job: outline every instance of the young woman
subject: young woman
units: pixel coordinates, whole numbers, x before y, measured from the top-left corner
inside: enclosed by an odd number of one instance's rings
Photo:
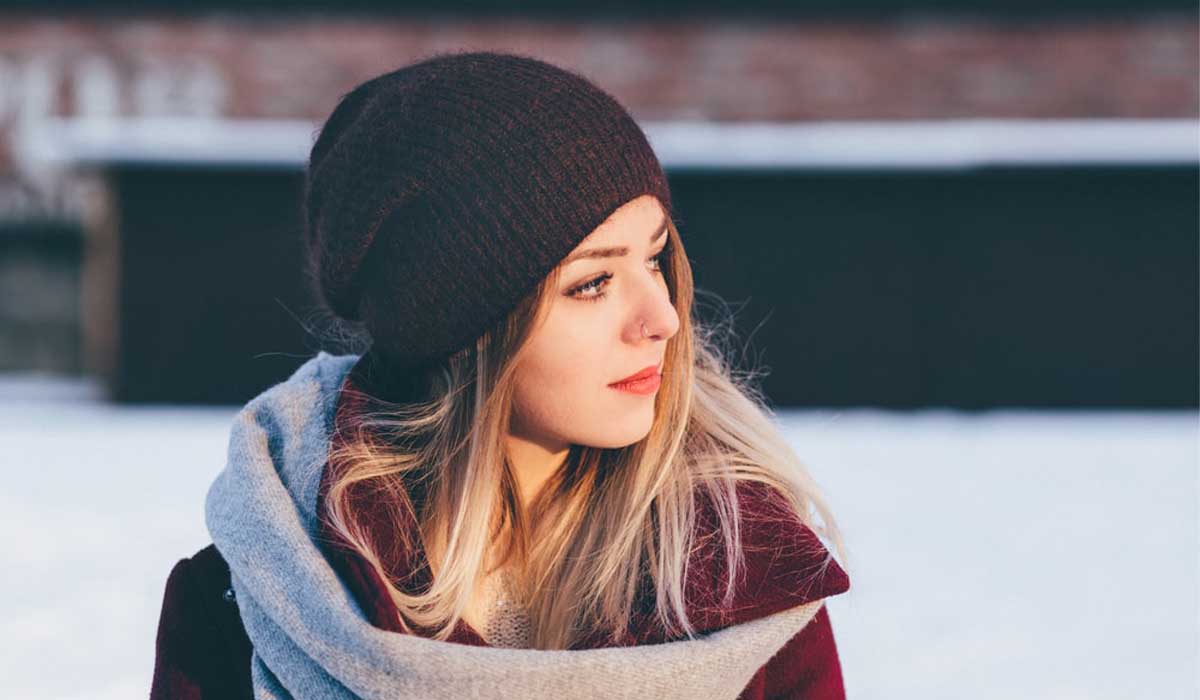
[[[694,321],[692,277],[660,164],[635,121],[610,95],[577,74],[527,56],[488,52],[440,54],[367,81],[343,97],[313,144],[305,190],[310,280],[337,319],[371,339],[362,355],[317,354],[288,379],[248,403],[234,422],[227,465],[208,493],[205,516],[214,544],[177,564],[169,576],[160,623],[152,698],[562,697],[567,698],[844,698],[841,670],[824,597],[847,591],[850,580],[817,535],[845,554],[832,514],[754,388],[727,363],[714,331]]]

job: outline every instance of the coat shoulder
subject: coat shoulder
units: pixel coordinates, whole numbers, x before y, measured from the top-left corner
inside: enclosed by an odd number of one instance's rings
[[[222,600],[225,600],[225,592],[231,588],[231,576],[229,566],[214,544],[209,544],[186,559],[191,574],[205,591],[210,593],[218,589],[222,595]]]
[[[739,541],[744,559],[735,581],[731,603],[724,598],[728,582],[730,568],[714,507],[710,499],[703,498],[699,507],[697,530],[698,544],[694,551],[697,579],[692,581],[696,618],[701,628],[712,629],[747,621],[847,591],[850,586],[849,577],[812,528],[791,509],[786,498],[772,487],[760,483],[744,481],[737,484]]]
[[[167,578],[156,638],[156,653],[150,699],[181,698],[204,700],[211,698],[251,698],[250,676],[251,644],[242,624],[231,586],[228,565],[214,545],[210,544],[192,555],[176,561]]]

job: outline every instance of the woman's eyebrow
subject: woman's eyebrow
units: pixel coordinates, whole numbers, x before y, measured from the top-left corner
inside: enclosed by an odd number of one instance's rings
[[[628,246],[613,246],[615,247],[593,248],[587,249],[575,252],[566,258],[562,263],[564,266],[569,263],[579,259],[584,259],[618,257],[624,256],[628,254],[629,250]],[[656,232],[651,236],[650,243],[652,245],[661,238],[667,229],[668,220],[665,215]]]

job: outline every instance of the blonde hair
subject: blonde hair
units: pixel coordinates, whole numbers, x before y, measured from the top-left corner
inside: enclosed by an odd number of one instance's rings
[[[840,532],[815,483],[772,419],[770,408],[751,380],[728,364],[717,326],[705,327],[692,318],[694,288],[690,268],[675,222],[668,220],[669,248],[660,265],[680,321],[678,332],[667,341],[663,380],[655,401],[655,419],[646,438],[619,449],[572,446],[563,465],[523,511],[503,445],[512,405],[514,372],[521,362],[526,339],[544,318],[559,281],[556,269],[502,322],[428,375],[426,398],[398,405],[365,396],[374,407],[354,417],[354,428],[328,456],[335,469],[326,498],[326,522],[378,572],[398,610],[401,628],[447,640],[483,578],[496,568],[514,561],[518,589],[531,614],[533,649],[566,649],[599,629],[617,640],[631,621],[639,585],[647,575],[655,593],[655,616],[670,639],[697,634],[685,611],[684,584],[689,554],[697,545],[695,495],[708,495],[717,515],[726,566],[723,605],[730,605],[743,563],[737,483],[754,482],[776,488],[797,518],[834,545],[843,563],[847,558]],[[386,514],[404,546],[413,547],[408,524],[414,523],[433,576],[427,591],[406,592],[384,565],[391,553],[378,551],[360,505],[365,497]]]

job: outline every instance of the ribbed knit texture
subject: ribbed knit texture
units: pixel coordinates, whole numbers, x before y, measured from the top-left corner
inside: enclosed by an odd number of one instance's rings
[[[364,322],[379,352],[400,367],[437,361],[471,343],[518,304],[576,245],[623,204],[645,193],[656,196],[669,217],[672,207],[666,177],[641,128],[615,98],[580,75],[535,58],[514,54],[483,51],[441,54],[366,81],[343,97],[326,122],[312,148],[304,190],[311,273],[320,293],[339,316]]]
[[[206,522],[213,541],[228,566],[241,620],[252,643],[251,676],[256,700],[384,698],[527,700],[534,697],[687,700],[734,700],[756,672],[816,616],[823,604],[820,599],[690,640],[638,646],[556,651],[479,647],[387,631],[371,625],[315,542],[320,530],[316,505],[340,388],[357,356],[332,356],[323,352],[304,363],[292,376],[253,399],[236,416],[230,437],[227,465],[210,487],[205,504]]]
[[[532,634],[532,622],[527,608],[517,596],[515,587],[511,581],[511,571],[501,570],[491,575],[485,583],[486,621],[482,628],[483,637],[488,645],[496,647],[527,648],[531,646]]]

